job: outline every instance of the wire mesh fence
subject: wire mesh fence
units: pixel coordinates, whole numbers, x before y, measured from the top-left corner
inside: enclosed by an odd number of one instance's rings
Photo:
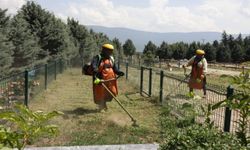
[[[127,66],[128,74],[128,80],[134,81],[133,83],[139,84],[140,89],[139,89],[141,93],[145,95],[157,97],[159,98],[159,102],[163,105],[167,104],[172,106],[174,112],[178,113],[182,108],[183,104],[190,103],[195,105],[199,116],[195,119],[199,122],[204,122],[205,117],[201,114],[205,113],[201,111],[201,106],[206,107],[210,104],[215,104],[226,99],[227,98],[228,90],[226,87],[217,85],[207,84],[207,93],[205,97],[202,90],[195,90],[195,97],[191,99],[188,95],[189,91],[188,83],[188,79],[185,79],[184,75],[180,75],[172,74],[167,71],[163,71],[158,68],[153,68],[153,69],[146,67],[142,67],[138,64],[123,63],[122,67],[125,71],[126,64],[130,64]],[[217,126],[219,130],[235,133],[239,127],[238,123],[240,119],[239,111],[235,110],[229,110],[228,108],[220,107],[220,108],[213,110],[210,116],[212,122],[213,121],[215,126]],[[250,127],[248,127],[248,135],[250,132]],[[149,79],[151,75],[151,80]]]
[[[19,103],[23,103],[25,98],[24,95],[24,72],[23,72],[16,74],[2,79],[1,81],[0,79],[0,110],[10,108],[13,102]]]
[[[62,73],[66,66],[66,62],[65,64],[64,61],[60,60],[55,60],[57,61],[49,62],[50,63],[44,65],[38,66],[31,70],[27,70],[23,72],[16,74],[10,76],[5,78],[0,79],[0,110],[6,109],[12,107],[14,103],[21,103],[27,105],[28,105],[29,101],[34,99],[35,96],[44,90],[48,88],[47,87],[52,81],[57,79],[56,78],[57,74]]]

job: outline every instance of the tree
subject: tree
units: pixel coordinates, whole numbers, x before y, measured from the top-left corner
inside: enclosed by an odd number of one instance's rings
[[[8,41],[8,40],[5,34],[4,35],[1,28],[0,30],[0,73],[1,71],[0,76],[0,78],[2,78],[11,72],[10,68],[12,63],[13,59],[11,56],[13,52],[12,49],[13,51],[12,43]]]
[[[149,41],[145,47],[143,51],[143,55],[144,54],[148,52],[151,52],[151,54],[156,55],[157,47],[153,42]]]
[[[216,50],[219,46],[219,42],[216,40],[215,40],[212,45]]]
[[[0,78],[1,78],[5,76],[11,72],[10,68],[12,63],[13,59],[11,56],[13,52],[12,42],[9,41],[7,37],[7,36],[9,29],[9,18],[10,17],[6,16],[6,11],[8,10],[4,10],[0,9]]]
[[[236,43],[233,48],[232,50],[231,57],[233,62],[238,62],[238,63],[243,61],[244,59],[244,53],[242,48],[241,45],[240,45]]]
[[[146,51],[143,55],[144,64],[148,66],[151,66],[154,62],[155,55],[151,52],[153,51]]]
[[[244,43],[244,47],[245,49],[248,48],[249,44],[250,46],[250,36],[246,36],[248,37],[245,37],[243,41]]]
[[[245,59],[246,61],[250,61],[250,44],[246,49]]]
[[[167,59],[171,59],[172,55],[172,51],[170,50],[169,45],[165,42],[163,41],[159,48],[158,47],[156,55],[159,56],[160,59],[164,59],[162,58]]]
[[[36,65],[39,62],[36,62],[37,57],[39,52],[41,49],[38,44],[37,38],[33,35],[32,34],[28,27],[28,25],[26,21],[19,15],[17,15],[12,19],[10,33],[9,35],[10,39],[13,43],[14,47],[14,52],[12,56],[13,56],[14,62],[12,63],[12,67],[15,68],[16,71],[23,70],[23,68],[27,68],[28,67],[30,68]]]
[[[241,32],[236,39],[235,41],[241,46],[243,46],[244,45],[242,37],[242,36]]]
[[[132,41],[133,40],[127,39],[124,44],[123,47],[124,52],[125,56],[130,56],[134,55],[134,54],[136,50],[136,49]]]
[[[216,56],[216,61],[219,62],[230,62],[231,58],[231,54],[230,54],[228,46],[226,46],[222,44],[220,44],[217,51]]]
[[[2,10],[0,7],[0,27],[1,29],[5,28],[5,29],[9,26],[9,22],[10,18],[9,16],[6,16],[7,9]],[[7,30],[2,30],[5,31]]]
[[[226,32],[227,31],[223,31],[222,36],[221,42],[222,42],[224,46],[227,46],[228,44],[228,36]]]
[[[192,42],[189,46],[186,53],[186,58],[189,59],[196,54],[195,53],[195,52],[198,48],[197,44],[195,43],[197,42]]]
[[[77,49],[78,53],[79,53],[82,65],[87,62],[91,60],[89,59],[92,59],[93,55],[98,52],[98,48],[94,37],[95,32],[89,33],[85,26],[79,24],[79,22],[73,19],[74,18],[70,19],[68,17],[67,24],[70,32],[70,36],[73,38],[74,44]]]
[[[122,45],[120,41],[118,40],[120,39],[114,38],[112,41],[112,42],[114,46],[116,51],[115,51],[117,54],[118,55],[117,58],[122,59],[123,58],[123,54]]]
[[[216,60],[216,51],[214,47],[209,43],[206,43],[203,48],[205,52],[205,58],[209,61],[211,61]]]
[[[186,50],[188,46],[182,42],[178,42],[180,43],[174,43],[176,44],[172,45],[173,55],[171,56],[175,59],[179,60],[180,59],[184,59],[186,54]]]
[[[47,55],[47,51],[51,57],[51,59],[57,58],[61,58],[68,59],[71,55],[75,54],[76,48],[73,43],[74,43],[70,37],[69,39],[69,30],[65,24],[60,20],[56,18],[55,17],[54,15],[45,10],[41,8],[41,6],[32,1],[28,1],[25,5],[23,5],[21,9],[18,13],[22,15],[29,25],[29,29],[31,29],[32,34],[36,35],[38,38],[39,44],[43,50],[43,53],[40,53],[39,58],[40,59],[44,59]]]
[[[230,50],[232,51],[235,45],[234,37],[230,34],[228,37],[228,45]]]

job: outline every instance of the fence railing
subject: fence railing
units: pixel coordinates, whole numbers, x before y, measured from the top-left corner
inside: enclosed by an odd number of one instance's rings
[[[0,110],[5,109],[11,107],[13,103],[20,103],[24,104],[28,106],[30,100],[34,100],[33,99],[36,95],[42,91],[47,89],[48,85],[54,80],[56,80],[58,74],[63,72],[66,66],[63,60],[56,60],[44,65],[38,66],[30,70],[28,70],[0,79]]]
[[[187,93],[189,92],[188,81],[183,79],[186,77],[180,75],[172,74],[168,71],[164,71],[158,68],[153,68],[141,66],[138,65],[120,61],[120,63],[125,65],[118,65],[123,66],[120,70],[126,70],[126,75],[128,78],[128,80],[132,80],[132,82],[137,84],[139,91],[142,95],[158,97],[160,104],[164,105],[166,103],[175,105],[175,110],[181,109],[182,104],[186,103],[190,103],[190,98],[187,97]],[[223,131],[228,132],[235,132],[238,127],[238,122],[240,118],[239,111],[231,110],[228,108],[222,108],[217,109],[212,112],[211,119],[218,128]],[[234,94],[234,90],[231,86],[227,87],[209,84],[207,84],[207,93],[205,98],[202,98],[203,94],[201,90],[194,91],[198,95],[198,99],[194,103],[198,105],[203,105],[214,104],[221,101],[226,99]],[[202,119],[203,118],[198,118],[197,120]]]

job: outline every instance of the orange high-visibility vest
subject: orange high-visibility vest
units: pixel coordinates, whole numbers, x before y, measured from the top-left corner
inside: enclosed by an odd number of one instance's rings
[[[115,75],[113,68],[113,63],[111,59],[102,59],[98,68],[98,72],[101,73],[102,79],[105,80],[112,79],[116,77],[116,73]],[[97,84],[93,84],[93,88],[94,102],[97,104],[101,102],[102,101],[111,101],[113,97],[111,95],[101,84],[95,85]],[[117,84],[117,80],[111,80],[113,81],[104,82],[104,83],[115,96],[118,94]]]
[[[191,76],[189,80],[189,87],[195,89],[202,89],[203,87],[203,82],[204,82],[202,78],[201,80],[201,75],[203,74],[203,70],[204,64],[202,62],[203,58],[199,61],[198,62],[195,58],[193,63],[192,65]],[[202,64],[199,64],[200,63]]]

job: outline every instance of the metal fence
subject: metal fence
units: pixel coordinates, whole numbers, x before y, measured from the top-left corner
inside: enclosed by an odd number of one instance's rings
[[[221,101],[226,99],[228,97],[233,95],[234,90],[231,86],[227,87],[209,84],[207,84],[207,92],[206,97],[203,98],[203,94],[202,90],[195,90],[196,97],[191,100],[187,95],[189,88],[185,79],[184,75],[182,76],[169,73],[171,72],[161,70],[160,68],[154,68],[139,66],[139,64],[133,64],[126,62],[120,62],[122,65],[121,70],[126,71],[126,75],[127,79],[138,86],[141,95],[158,97],[159,103],[163,105],[167,104],[170,105],[174,105],[174,111],[178,112],[178,110],[182,109],[182,105],[185,103],[194,103],[198,110],[200,106],[206,106],[209,104],[214,104]],[[237,131],[238,126],[238,122],[240,118],[239,111],[232,110],[232,111],[228,108],[218,108],[212,112],[211,119],[218,128],[223,131],[228,132],[233,132]],[[198,117],[196,121],[204,121],[204,117]],[[250,126],[247,132],[250,132]]]
[[[0,110],[2,109],[6,109],[12,106],[13,103],[20,103],[24,104],[28,106],[30,100],[33,100],[36,95],[42,91],[47,89],[48,85],[54,80],[56,80],[57,74],[62,73],[66,65],[63,60],[55,60],[57,61],[49,62],[50,63],[44,65],[38,66],[31,70],[27,70],[23,72],[16,74],[10,76],[5,78],[0,79]]]

